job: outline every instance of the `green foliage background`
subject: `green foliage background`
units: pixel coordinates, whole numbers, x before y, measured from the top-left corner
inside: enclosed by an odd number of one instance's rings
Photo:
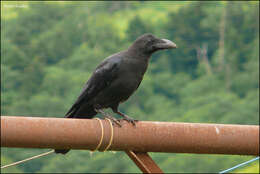
[[[152,33],[159,37],[172,40],[178,45],[178,49],[159,52],[152,56],[149,68],[139,89],[129,100],[119,107],[122,111],[139,120],[237,124],[259,124],[259,2],[165,2],[146,2],[142,1],[124,2],[90,2],[1,2],[1,115],[35,116],[50,117],[63,117],[78,95],[84,84],[100,61],[112,54],[127,48],[139,35],[148,32]],[[51,155],[0,171],[4,173],[17,172],[49,173],[90,172],[139,172],[139,170],[123,152],[109,153],[102,153],[96,152],[92,155],[87,151],[72,150],[68,155]],[[218,172],[228,168],[252,158],[244,156],[150,153],[154,159],[165,172]],[[1,148],[1,165],[7,164],[47,151],[41,149]],[[259,167],[252,167],[245,170],[251,172],[259,171]]]

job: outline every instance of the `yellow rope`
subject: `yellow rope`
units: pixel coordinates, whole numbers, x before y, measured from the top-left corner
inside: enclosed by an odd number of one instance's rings
[[[110,119],[104,118],[109,121],[111,129],[111,135],[110,140],[108,145],[105,149],[104,152],[105,150],[106,152],[107,148],[108,150],[111,145],[113,140],[113,136],[114,130],[113,132],[113,127],[112,123]]]
[[[54,152],[54,150],[51,150],[51,151],[37,155],[23,160],[15,162],[14,163],[3,166],[1,166],[1,169],[13,166],[27,161],[37,158],[47,155]]]
[[[103,141],[104,132],[104,128],[102,122],[99,118],[93,118],[99,121],[101,128],[101,133],[102,131],[101,137],[99,143],[95,149],[91,151],[93,152],[97,150],[98,150],[101,145]]]

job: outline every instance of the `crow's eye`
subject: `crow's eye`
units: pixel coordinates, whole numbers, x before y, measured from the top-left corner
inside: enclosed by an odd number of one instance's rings
[[[146,42],[146,44],[150,44],[152,40],[153,39],[147,39]]]

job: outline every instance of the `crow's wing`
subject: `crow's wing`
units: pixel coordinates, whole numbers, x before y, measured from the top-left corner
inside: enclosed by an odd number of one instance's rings
[[[100,64],[96,69],[90,78],[85,85],[85,86],[81,92],[75,103],[74,103],[70,109],[66,114],[66,116],[70,116],[72,112],[74,113],[80,108],[81,104],[87,102],[92,99],[101,91],[107,87],[117,78],[119,66],[120,58],[119,60],[116,56],[113,60],[113,58],[107,59]]]

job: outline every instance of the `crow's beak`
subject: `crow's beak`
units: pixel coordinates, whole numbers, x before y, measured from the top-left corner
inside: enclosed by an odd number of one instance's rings
[[[162,43],[161,41],[158,45],[161,49],[170,49],[177,48],[177,45],[173,42],[167,39],[161,39]]]
[[[156,44],[154,45],[157,50],[166,49],[170,49],[177,48],[177,45],[173,42],[167,39],[158,39]]]

